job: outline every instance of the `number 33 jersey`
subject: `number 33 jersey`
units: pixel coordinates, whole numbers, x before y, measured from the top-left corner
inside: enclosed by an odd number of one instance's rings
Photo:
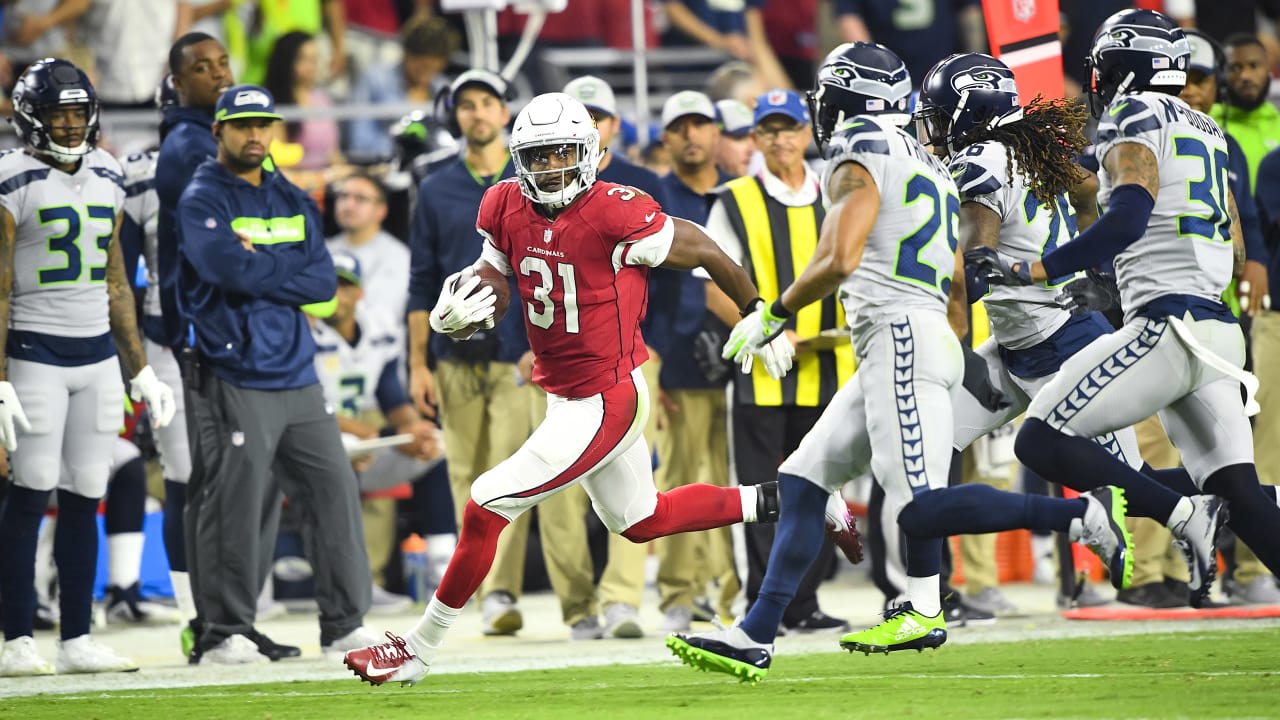
[[[1228,203],[1228,155],[1224,133],[1209,116],[1194,110],[1178,98],[1159,93],[1143,92],[1119,97],[1106,109],[1097,129],[1097,156],[1102,159],[1098,201],[1105,206],[1114,184],[1105,166],[1108,153],[1123,143],[1137,143],[1148,148],[1156,157],[1160,184],[1148,228],[1144,236],[1115,257],[1114,263],[1126,318],[1159,297],[1172,294],[1186,294],[1217,301],[1232,278],[1233,260]]]
[[[77,171],[69,175],[20,150],[0,154],[0,205],[14,217],[16,228],[13,286],[9,324],[12,329],[65,337],[97,337],[109,331],[108,296],[106,285],[107,252],[119,211],[125,199],[121,169],[114,157],[97,148],[83,158]]]
[[[598,181],[553,221],[545,218],[521,192],[516,180],[506,180],[491,187],[482,199],[476,227],[485,240],[482,258],[508,276],[515,275],[519,298],[513,298],[508,312],[522,312],[535,360],[533,381],[549,393],[570,398],[589,397],[628,380],[630,372],[648,357],[639,327],[646,309],[648,269],[665,261],[674,236],[673,222],[651,197],[634,188]]]
[[[858,163],[870,174],[880,193],[880,212],[868,237],[860,265],[840,287],[840,296],[854,334],[859,334],[878,321],[915,307],[944,312],[955,266],[955,254],[958,241],[959,201],[956,187],[944,165],[914,139],[893,125],[871,116],[859,116],[838,131],[829,143],[823,187],[830,194],[833,173],[844,163]]]

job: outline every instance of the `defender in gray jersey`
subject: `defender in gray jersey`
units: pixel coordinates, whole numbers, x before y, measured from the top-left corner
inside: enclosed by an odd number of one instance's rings
[[[1190,50],[1182,30],[1161,14],[1139,9],[1114,14],[1096,32],[1091,52],[1093,109],[1099,114],[1098,153],[1102,163],[1100,196],[1109,210],[1077,239],[1031,263],[988,258],[985,268],[996,281],[1029,284],[1114,260],[1126,325],[1075,354],[1032,402],[1015,448],[1021,461],[1047,479],[1069,485],[1073,477],[1108,478],[1132,489],[1145,487],[1141,474],[1115,460],[1086,438],[1132,424],[1157,411],[1196,486],[1230,502],[1232,528],[1273,571],[1280,570],[1280,548],[1274,540],[1280,509],[1263,494],[1257,482],[1247,410],[1257,381],[1243,371],[1244,341],[1237,322],[1220,297],[1232,277],[1234,202],[1227,187],[1227,155],[1224,134],[1209,117],[1191,109],[1176,96],[1184,85]],[[1218,497],[1207,496],[1172,504],[1152,494],[1145,501],[1164,505],[1191,564],[1192,605],[1199,605],[1207,595],[1217,568],[1212,542],[1227,513]],[[1242,381],[1250,397],[1242,405],[1240,387]]]
[[[953,434],[953,396],[961,393],[965,359],[948,317],[949,308],[965,309],[964,282],[952,274],[961,267],[957,251],[960,198],[945,166],[900,128],[910,122],[906,107],[912,83],[901,60],[884,46],[856,42],[836,49],[826,60],[810,98],[815,138],[829,160],[823,188],[833,205],[824,221],[815,259],[773,305],[761,305],[734,328],[724,354],[738,359],[775,335],[793,312],[837,290],[849,320],[859,367],[779,471],[781,517],[759,597],[739,626],[727,630],[668,638],[668,646],[689,665],[757,681],[766,675],[781,616],[822,545],[822,515],[827,496],[848,480],[870,469],[885,491],[887,504],[907,535],[907,601],[886,613],[883,623],[840,639],[842,648],[866,653],[938,647],[947,639],[939,592],[942,543],[946,535],[1032,527],[1064,531],[1094,547],[1122,579],[1130,565],[1123,523],[1124,494],[1113,488],[1075,500],[1029,498],[977,485],[947,489]]]
[[[169,423],[175,407],[172,392],[146,363],[135,320],[133,298],[117,240],[125,191],[118,163],[95,145],[98,132],[96,95],[84,74],[69,61],[46,59],[25,70],[14,91],[15,126],[26,148],[0,155],[0,316],[0,343],[7,363],[0,363],[0,436],[9,452],[14,478],[0,521],[0,593],[4,598],[5,647],[0,655],[0,676],[51,674],[56,670],[39,656],[31,635],[35,599],[33,577],[37,528],[55,487],[58,492],[59,517],[54,551],[61,581],[61,635],[56,672],[136,671],[137,666],[89,636],[97,539],[96,511],[108,481],[112,447],[123,420],[117,346],[130,373],[133,398],[147,400],[157,426]]]
[[[1067,193],[1084,209],[1087,225],[1096,220],[1096,200],[1088,187],[1093,180],[1072,162],[1085,147],[1083,112],[1060,100],[1021,108],[1012,71],[999,60],[986,54],[955,54],[937,64],[924,79],[917,111],[920,133],[938,153],[947,155],[961,194],[961,238],[968,257],[981,258],[994,253],[1007,261],[1034,262],[1076,236],[1076,217]],[[1073,279],[1073,273],[1031,285],[994,285],[968,288],[971,300],[981,296],[991,320],[992,338],[976,351],[987,361],[991,382],[1013,401],[1010,407],[993,413],[965,394],[957,400],[955,448],[962,449],[979,437],[1021,415],[1068,358],[1113,329],[1098,312],[1069,313],[1055,302],[1058,289]],[[1196,541],[1175,510],[1209,502],[1207,497],[1187,500],[1148,477],[1138,475],[1136,487],[1124,483],[1130,514],[1167,522],[1180,540]],[[1143,463],[1133,428],[1123,427],[1093,438],[1110,454],[1133,469],[1190,482],[1184,469],[1156,471]],[[1110,478],[1077,474],[1068,478],[1068,486],[1080,491],[1092,490]]]

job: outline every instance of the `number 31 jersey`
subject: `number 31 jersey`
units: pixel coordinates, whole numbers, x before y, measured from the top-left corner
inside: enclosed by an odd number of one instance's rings
[[[118,162],[103,150],[95,149],[83,158],[77,171],[69,175],[20,150],[0,154],[0,205],[13,216],[16,224],[14,271],[9,324],[12,329],[65,337],[97,337],[109,331],[108,294],[105,286],[107,254],[118,212],[124,203],[123,177]]]
[[[836,132],[829,145],[823,186],[829,194],[832,175],[841,165],[851,162],[866,168],[880,192],[880,212],[869,235],[860,265],[840,287],[840,296],[855,335],[882,319],[915,307],[944,312],[955,266],[955,254],[958,241],[959,199],[955,184],[941,161],[929,154],[916,140],[892,125],[871,116],[859,116]]]
[[[665,261],[674,235],[673,223],[650,196],[627,186],[598,181],[553,221],[545,218],[523,194],[514,178],[497,183],[483,195],[476,226],[485,241],[482,258],[508,276],[515,275],[519,298],[513,297],[508,312],[522,312],[535,360],[533,379],[543,390],[566,398],[590,397],[622,382],[648,357],[639,327],[646,309],[648,269]]]
[[[1097,154],[1101,161],[1099,203],[1107,204],[1114,182],[1105,169],[1107,154],[1123,143],[1137,143],[1149,148],[1157,160],[1160,184],[1146,234],[1114,258],[1116,275],[1127,320],[1149,302],[1168,294],[1186,294],[1217,301],[1232,278],[1233,260],[1228,203],[1228,160],[1225,134],[1209,116],[1194,110],[1178,98],[1159,93],[1143,92],[1119,97],[1106,109],[1097,129]]]

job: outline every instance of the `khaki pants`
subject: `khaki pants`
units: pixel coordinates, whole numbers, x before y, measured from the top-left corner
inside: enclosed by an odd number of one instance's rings
[[[517,384],[518,372],[514,364],[493,362],[486,365],[470,365],[444,359],[438,364],[435,375],[440,406],[450,481],[457,519],[460,528],[465,507],[471,496],[471,486],[479,475],[516,452],[531,433],[530,416],[533,393],[528,385]],[[482,598],[495,591],[505,591],[518,599],[523,586],[525,552],[529,523],[527,514],[516,519],[500,536],[493,566],[478,594]]]
[[[560,601],[564,623],[571,626],[588,617],[597,617],[602,606],[621,602],[638,608],[642,600],[647,545],[633,543],[620,535],[610,534],[608,545],[608,560],[598,588],[595,583],[586,528],[586,515],[590,507],[589,497],[580,483],[551,496],[538,505],[539,527],[545,564],[552,587]],[[532,410],[532,423],[535,428],[546,415],[546,393],[537,388]],[[650,378],[657,385],[656,368]],[[648,427],[654,425],[652,412]],[[650,376],[647,365],[643,372]]]
[[[388,497],[362,498],[361,507],[366,550],[374,584],[385,588],[385,567],[392,554],[395,536],[396,514],[396,499]]]
[[[728,462],[726,398],[724,389],[708,390],[677,390],[666,393],[676,409],[667,416],[667,432],[659,445],[659,467],[654,480],[660,492],[696,482],[702,482],[724,487],[728,485]],[[728,527],[713,530],[673,535],[655,540],[659,565],[657,584],[660,595],[660,609],[664,611],[676,606],[691,607],[695,599],[703,594],[708,580],[718,580],[720,589],[716,610],[728,617],[729,608],[740,587],[733,557],[732,535]]]
[[[1254,364],[1253,371],[1260,381],[1257,399],[1262,409],[1255,417],[1253,430],[1255,462],[1260,482],[1265,485],[1280,485],[1280,311],[1266,311],[1254,317],[1251,332]],[[1243,542],[1237,541],[1236,548],[1237,567],[1235,577],[1237,584],[1244,585],[1258,577],[1271,574]]]
[[[1149,518],[1128,517],[1125,521],[1134,539],[1134,573],[1131,586],[1136,587],[1162,581],[1166,577],[1186,582],[1189,577],[1188,569],[1180,553],[1172,544],[1172,535],[1163,523]],[[1171,469],[1179,466],[1180,458],[1177,450],[1169,440],[1157,416],[1153,416],[1137,424],[1135,428],[1141,457],[1155,469]]]
[[[969,595],[975,595],[985,589],[996,587],[999,583],[999,570],[996,558],[996,533],[961,535],[959,542],[965,580],[965,592]],[[1007,492],[1011,487],[1011,479],[1010,475],[1000,476],[985,476],[978,473],[973,448],[971,447],[963,452],[963,483],[981,483]]]

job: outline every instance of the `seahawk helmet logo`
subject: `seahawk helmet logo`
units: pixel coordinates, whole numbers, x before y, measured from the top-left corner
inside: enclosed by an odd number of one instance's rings
[[[1094,54],[1096,55],[1108,50],[1123,49],[1147,51],[1162,54],[1172,59],[1190,54],[1190,47],[1181,30],[1167,31],[1145,26],[1118,26],[1099,36],[1095,43]]]
[[[987,66],[977,66],[955,74],[951,80],[951,85],[956,94],[963,94],[965,90],[983,89],[1010,92],[1017,92],[1016,81],[1004,69]]]

